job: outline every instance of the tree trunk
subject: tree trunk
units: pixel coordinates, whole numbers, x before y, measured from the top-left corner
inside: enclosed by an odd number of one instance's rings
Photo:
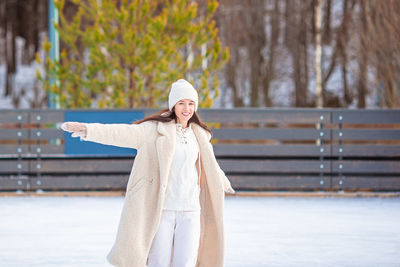
[[[354,6],[354,0],[349,10],[349,0],[344,0],[343,5],[343,18],[342,23],[338,37],[339,51],[341,58],[341,67],[343,86],[343,98],[344,106],[347,107],[353,102],[353,94],[349,88],[348,81],[347,77],[348,73],[347,67],[348,63],[347,46],[349,37],[348,34],[348,28],[350,21],[351,16]]]
[[[275,70],[276,52],[278,44],[280,33],[280,0],[274,0],[274,9],[271,15],[270,30],[269,54],[269,58],[267,63],[266,70],[263,81],[263,87],[264,104],[267,108],[273,105],[273,104],[269,95],[270,84],[273,79],[275,74]]]
[[[321,19],[322,0],[316,0],[315,13],[315,27],[316,31],[315,36],[315,64],[316,90],[316,107],[318,108],[322,108],[323,106],[323,100],[322,81],[321,58],[322,53],[321,32],[321,25],[322,17]]]
[[[308,17],[307,9],[308,5],[307,1],[300,1],[300,16],[298,22],[292,26],[299,29],[297,32],[292,49],[292,53],[294,62],[294,72],[295,94],[295,107],[303,107],[307,106],[308,92],[308,51],[307,53],[308,44],[307,29],[308,31],[307,22],[307,15]]]
[[[13,94],[14,78],[16,71],[16,50],[15,41],[17,33],[17,27],[18,23],[17,14],[17,1],[7,1],[6,3],[7,17],[10,19],[6,19],[6,28],[5,26],[6,34],[6,56],[7,74],[5,95],[10,96]]]
[[[4,1],[0,1],[0,39],[4,42],[3,44],[5,45],[1,46],[0,47],[0,62],[2,62],[6,61],[7,49],[7,44],[6,40],[7,34],[7,30],[6,9],[6,2]]]
[[[249,38],[247,38],[247,48],[249,53],[250,67],[250,75],[251,101],[250,105],[253,107],[259,106],[259,91],[261,87],[262,78],[261,68],[263,61],[262,50],[265,46],[266,38],[264,19],[264,8],[265,2],[262,0],[256,0],[252,1],[246,2],[245,9],[246,7],[247,23],[248,21],[247,27],[249,35]]]
[[[244,7],[244,3],[237,1],[224,0],[220,1],[221,6],[218,10],[217,22],[219,25],[220,33],[224,35],[222,40],[230,47],[230,58],[226,65],[224,73],[224,77],[228,87],[232,90],[232,100],[234,107],[243,107],[244,103],[240,88],[238,85],[240,78],[240,58],[239,51],[241,44],[241,39],[243,43],[243,35],[248,33],[242,29],[244,26],[244,19],[241,13]]]
[[[324,29],[322,33],[321,31],[322,38],[322,42],[327,45],[331,43],[332,35],[331,26],[332,4],[332,0],[324,0],[325,4],[324,11],[325,9],[324,16],[324,26],[323,24]],[[315,1],[319,1],[321,0],[317,0]]]
[[[366,88],[367,81],[367,77],[368,55],[369,51],[368,47],[367,40],[369,34],[367,24],[366,4],[364,1],[360,1],[361,5],[361,12],[360,16],[361,22],[361,48],[359,51],[359,73],[357,90],[358,92],[358,108],[365,108],[366,104],[365,98],[366,100],[367,86]]]
[[[233,62],[235,61],[230,61],[227,63],[226,70],[226,76],[225,76],[227,83],[230,88],[232,88],[233,96],[234,107],[243,107],[244,105],[243,100],[239,93],[239,90],[237,85],[236,76],[236,67],[234,63]]]

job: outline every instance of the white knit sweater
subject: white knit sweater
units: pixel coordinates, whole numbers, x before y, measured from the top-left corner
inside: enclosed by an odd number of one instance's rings
[[[200,195],[199,176],[196,166],[196,162],[199,156],[199,149],[196,137],[195,136],[190,125],[187,128],[183,129],[181,124],[176,124],[176,144],[168,182],[164,207],[165,210],[170,210],[191,211],[200,210],[199,193]]]

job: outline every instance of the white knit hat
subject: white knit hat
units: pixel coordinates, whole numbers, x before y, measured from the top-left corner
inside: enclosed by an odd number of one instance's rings
[[[198,103],[198,96],[197,92],[193,86],[187,81],[183,79],[178,80],[172,84],[171,90],[169,94],[169,110],[172,111],[172,109],[178,101],[185,99],[189,99],[195,102],[195,111],[197,111]]]

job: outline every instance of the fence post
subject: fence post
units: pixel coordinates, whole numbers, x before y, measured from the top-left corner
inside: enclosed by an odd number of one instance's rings
[[[338,151],[339,155],[338,159],[339,163],[338,167],[339,171],[338,170],[339,182],[339,191],[343,191],[344,178],[343,173],[343,143],[342,139],[343,133],[342,128],[343,114],[339,112],[340,113],[337,113],[339,123],[338,124],[339,129],[338,134]]]
[[[35,125],[36,126],[36,130],[35,132],[33,128],[31,131],[31,135],[35,135],[35,137],[31,136],[31,140],[35,140],[36,138],[36,147],[34,152],[36,155],[36,161],[34,164],[32,161],[32,165],[33,169],[32,172],[36,172],[36,178],[37,178],[35,187],[36,187],[40,186],[42,182],[41,179],[41,170],[42,166],[41,157],[41,138],[42,133],[41,129],[42,117],[40,112],[32,112],[30,115],[30,123]]]
[[[324,134],[323,129],[323,125],[324,115],[320,115],[319,119],[321,120],[317,123],[317,127],[319,130],[319,138],[317,139],[317,143],[319,147],[319,152],[320,152],[319,156],[320,166],[320,170],[319,174],[320,180],[320,186],[323,186],[324,184],[324,170],[325,168],[324,163],[324,159],[323,152],[324,154],[324,149],[323,144],[324,146],[323,140]]]
[[[17,183],[18,185],[22,185],[22,144],[22,115],[19,113],[17,113],[18,127],[17,135],[18,137],[18,144],[17,151],[18,155],[17,166],[17,173],[18,179]],[[29,183],[28,184],[29,186]]]

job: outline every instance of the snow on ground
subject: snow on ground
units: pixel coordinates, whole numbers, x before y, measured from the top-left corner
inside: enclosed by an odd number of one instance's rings
[[[400,198],[251,198],[227,197],[225,204],[226,246],[226,267],[256,266],[400,266]],[[123,202],[123,197],[1,197],[0,202],[0,267],[24,267],[77,266],[81,267],[108,266],[105,257],[114,239]]]

